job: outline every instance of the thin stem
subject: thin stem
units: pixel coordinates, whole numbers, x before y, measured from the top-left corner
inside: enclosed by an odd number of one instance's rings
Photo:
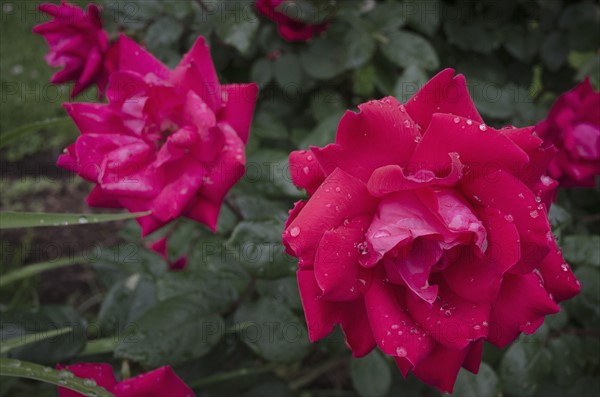
[[[244,368],[233,371],[220,373],[196,380],[189,383],[188,382],[188,386],[192,388],[196,388],[223,382],[242,377],[264,373],[269,372],[276,368],[276,364],[271,363],[262,367],[252,368]]]
[[[290,383],[290,388],[293,390],[297,390],[312,383],[325,373],[329,372],[334,369],[341,366],[346,365],[349,361],[349,356],[344,356],[342,357],[338,357],[324,363],[311,370]]]

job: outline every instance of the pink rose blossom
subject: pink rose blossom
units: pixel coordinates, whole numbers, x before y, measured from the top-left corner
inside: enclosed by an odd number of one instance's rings
[[[520,333],[532,334],[542,323],[545,315],[560,311],[557,303],[578,294],[581,286],[565,262],[552,235],[547,216],[548,202],[546,193],[555,189],[555,182],[543,174],[556,150],[544,146],[532,127],[495,129],[484,124],[469,95],[464,77],[447,68],[433,78],[403,106],[393,96],[359,105],[359,113],[347,111],[339,123],[335,143],[292,153],[290,160],[293,183],[309,192],[309,200],[297,202],[288,219],[282,238],[288,253],[299,258],[298,281],[311,341],[316,341],[326,336],[340,323],[354,357],[364,356],[376,346],[387,355],[393,356],[404,377],[410,371],[419,379],[444,391],[451,392],[460,367],[478,372],[484,340],[502,348],[515,340]]]
[[[168,365],[137,376],[118,382],[115,378],[112,367],[108,364],[88,363],[78,363],[66,366],[58,365],[57,368],[67,370],[73,373],[77,377],[85,379],[91,379],[99,386],[104,388],[116,397],[193,397],[194,393],[174,372]],[[79,393],[59,386],[58,397],[82,397],[83,395]]]
[[[310,39],[317,34],[325,31],[328,26],[328,22],[325,22],[317,24],[310,24],[293,19],[279,9],[283,4],[285,0],[256,0],[256,6],[259,12],[268,18],[277,23],[279,34],[286,40],[291,42],[298,41],[305,41]]]
[[[58,165],[74,172],[97,185],[87,198],[88,205],[109,208],[125,208],[131,211],[151,211],[150,215],[138,218],[144,236],[175,219],[184,216],[205,224],[214,230],[222,202],[227,192],[243,176],[245,164],[245,149],[258,90],[256,84],[240,84],[220,85],[212,61],[209,49],[201,36],[174,70],[170,70],[129,38],[122,36],[120,40],[120,69],[112,74],[107,92],[108,104],[71,103],[64,106],[82,134],[58,159]]]
[[[45,57],[48,64],[53,67],[63,67],[51,79],[51,83],[58,84],[74,81],[75,84],[70,96],[74,97],[90,86],[97,85],[100,96],[104,91],[108,82],[109,74],[118,67],[118,50],[110,45],[107,33],[103,30],[99,7],[94,4],[87,5],[87,13],[81,9],[64,1],[59,5],[46,3],[39,6],[39,10],[53,17],[52,20],[38,25],[33,28],[34,32],[44,37],[49,47],[49,52]]]
[[[577,186],[592,187],[596,184],[594,178],[600,174],[600,92],[594,90],[588,78],[574,88],[560,96],[554,104],[545,120],[538,124],[537,131],[547,144],[553,144],[558,150],[558,154],[549,165],[548,172],[551,177],[557,179],[561,186],[570,187]]]

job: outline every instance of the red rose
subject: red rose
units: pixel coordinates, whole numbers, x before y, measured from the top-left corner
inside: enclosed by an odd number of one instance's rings
[[[555,187],[542,177],[555,149],[545,147],[532,127],[495,129],[485,125],[469,96],[464,78],[448,68],[437,75],[404,105],[391,97],[359,105],[360,113],[348,112],[341,119],[334,145],[291,153],[290,162],[294,184],[308,191],[310,199],[298,202],[291,212],[282,237],[288,253],[299,258],[298,280],[311,341],[319,340],[331,332],[335,324],[341,324],[353,354],[359,358],[378,346],[383,352],[394,357],[404,376],[411,370],[418,378],[444,391],[452,390],[460,366],[477,373],[484,339],[503,348],[522,332],[532,334],[542,323],[545,315],[559,311],[556,303],[579,293],[579,284],[562,257],[552,235],[547,217],[547,203],[540,196]]]
[[[256,3],[257,8],[260,13],[277,23],[279,33],[286,41],[305,41],[311,39],[313,36],[326,30],[328,26],[328,22],[317,24],[311,24],[295,20],[287,15],[280,8],[285,0],[257,0]]]
[[[97,185],[86,199],[92,207],[125,208],[131,211],[152,211],[152,214],[137,219],[145,236],[182,215],[215,229],[223,199],[232,186],[243,176],[245,165],[245,149],[258,91],[256,84],[220,84],[208,47],[201,36],[174,70],[168,68],[125,35],[119,41],[120,69],[112,74],[107,92],[108,104],[70,103],[63,104],[81,132],[81,136],[58,158],[58,165]]]
[[[112,367],[108,364],[86,363],[78,363],[67,366],[58,365],[57,368],[67,370],[73,373],[77,377],[90,380],[99,386],[104,388],[116,397],[162,397],[166,396],[175,397],[193,397],[194,393],[175,373],[168,365],[137,376],[117,382],[114,375]],[[81,397],[83,395],[67,388],[59,387],[58,397]]]
[[[64,67],[53,76],[51,82],[57,84],[74,81],[75,85],[71,93],[71,99],[90,86],[97,85],[101,95],[104,91],[108,82],[109,74],[117,68],[118,58],[118,50],[110,45],[107,33],[103,30],[99,7],[94,4],[87,5],[87,13],[81,9],[62,0],[60,5],[50,4],[43,4],[39,6],[39,10],[55,18],[54,19],[34,27],[33,32],[43,36],[49,47],[49,52],[46,56],[46,61],[51,67]]]
[[[600,174],[600,92],[594,91],[588,78],[573,89],[560,96],[554,104],[545,120],[538,124],[537,131],[547,144],[552,144],[560,150],[550,164],[548,169],[549,175],[558,180],[561,186],[569,187],[576,186],[594,187],[595,183],[594,177]]]

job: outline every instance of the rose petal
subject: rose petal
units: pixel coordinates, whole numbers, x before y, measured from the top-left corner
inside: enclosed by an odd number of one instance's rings
[[[385,283],[382,276],[375,276],[364,297],[367,312],[375,340],[380,349],[386,354],[406,358],[412,365],[418,365],[431,351],[435,344],[432,338],[411,319],[404,309],[405,305],[402,298],[404,290],[400,287],[395,288],[390,284]]]
[[[534,274],[519,275],[515,274],[505,274],[498,296],[497,301],[492,305],[490,327],[487,341],[501,348],[514,341],[521,331],[529,334],[533,333],[541,324],[545,315],[555,313],[560,310],[557,304],[550,298],[539,277]]]
[[[318,245],[325,231],[342,225],[345,220],[372,213],[376,203],[366,190],[366,185],[341,169],[337,169],[327,177],[298,215],[284,231],[283,240],[296,257],[302,258],[299,264],[309,266],[313,263]]]
[[[428,129],[430,121],[435,113],[444,113],[459,116],[470,119],[478,123],[483,123],[483,122],[470,96],[464,76],[461,74],[454,76],[454,69],[449,68],[440,72],[425,84],[406,104],[406,110],[415,121],[424,130]]]
[[[316,281],[323,293],[323,298],[332,301],[343,301],[354,300],[359,296],[358,279],[359,272],[357,242],[362,241],[370,220],[367,216],[353,219],[346,224],[325,232],[319,244],[315,259],[314,268]]]
[[[370,193],[377,197],[382,197],[387,194],[403,190],[410,190],[432,185],[439,186],[453,186],[462,176],[462,172],[463,166],[459,160],[456,153],[449,153],[452,160],[450,172],[445,176],[441,177],[437,177],[433,171],[425,169],[421,169],[409,174],[405,174],[405,169],[396,165],[383,166],[375,170],[368,181],[368,188]]]
[[[416,145],[416,141],[420,136],[413,122],[405,111],[403,106],[394,97],[387,97],[378,101],[372,101],[359,105],[359,113],[347,111],[339,123],[335,145],[329,145],[324,148],[312,148],[326,174],[330,174],[336,167],[340,168],[367,183],[373,171],[382,166],[394,164],[399,165],[409,159]]]

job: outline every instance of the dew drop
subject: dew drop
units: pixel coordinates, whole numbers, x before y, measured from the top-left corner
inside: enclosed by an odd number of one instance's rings
[[[453,120],[455,124],[458,124],[460,122],[460,118],[459,117],[455,117]]]
[[[561,265],[561,269],[565,272],[566,272],[570,269],[569,268],[568,264],[564,263],[562,264]]]
[[[419,143],[421,141],[422,137],[421,136],[417,136],[414,138],[414,142],[417,143]]]
[[[479,128],[481,131],[485,131],[487,130],[487,126],[484,124],[480,124]]]
[[[297,237],[300,233],[300,228],[296,226],[290,230],[290,235],[293,237]]]
[[[469,119],[468,118],[466,122],[468,125],[472,125],[473,123],[473,121]]]
[[[308,166],[306,166],[303,168],[303,172],[307,175],[309,174],[310,170]]]
[[[411,126],[411,122],[409,120],[405,120],[404,122],[404,126],[408,128],[412,127]]]
[[[341,188],[340,187],[336,187],[335,190],[336,192],[340,192],[341,190]]]
[[[540,215],[539,214],[537,210],[534,210],[530,212],[530,216],[535,219],[536,218]]]
[[[403,347],[397,347],[396,352],[397,356],[400,357],[406,357],[407,355],[407,350]]]
[[[510,214],[507,215],[506,214],[504,218],[509,222],[513,222],[514,220],[513,216]]]
[[[21,367],[22,364],[20,360],[10,360],[7,364],[8,366],[13,368],[17,368]]]
[[[90,387],[96,386],[97,385],[95,380],[93,379],[84,379],[83,382],[84,385]]]

